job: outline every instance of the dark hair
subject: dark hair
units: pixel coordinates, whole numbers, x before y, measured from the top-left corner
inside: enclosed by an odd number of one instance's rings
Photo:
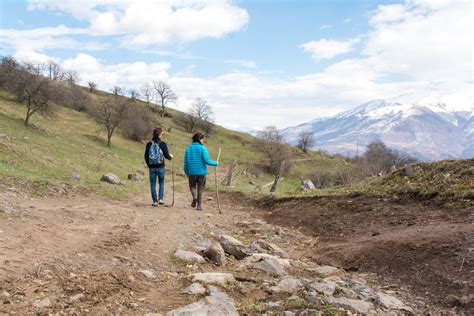
[[[193,141],[196,142],[201,140],[206,137],[205,136],[205,135],[201,133],[197,132],[199,133],[195,133],[192,138]]]
[[[153,137],[158,137],[162,134],[163,130],[161,127],[157,127],[159,128],[155,128],[153,131]]]

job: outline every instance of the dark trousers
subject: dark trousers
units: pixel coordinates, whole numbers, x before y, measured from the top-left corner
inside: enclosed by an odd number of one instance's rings
[[[189,176],[188,178],[190,190],[193,197],[193,200],[197,201],[198,204],[201,204],[202,200],[202,195],[205,188],[206,180],[206,176],[204,175],[200,175],[198,176]]]

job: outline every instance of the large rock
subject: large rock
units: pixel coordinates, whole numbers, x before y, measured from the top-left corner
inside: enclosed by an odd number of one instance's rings
[[[292,294],[298,291],[303,287],[303,283],[300,279],[292,278],[285,278],[279,282],[277,286],[269,287],[269,291],[273,293],[288,293]]]
[[[362,314],[367,314],[372,310],[374,310],[374,306],[372,303],[361,300],[352,299],[346,298],[338,298],[330,297],[328,298],[327,299],[328,303],[332,305],[334,307],[339,307],[353,311]]]
[[[307,179],[306,180],[302,180],[301,187],[302,189],[309,190],[315,190],[316,188],[314,184],[311,180]]]
[[[175,253],[175,257],[185,262],[190,263],[202,263],[205,261],[203,257],[195,252],[178,249]]]
[[[213,243],[203,251],[203,255],[211,261],[220,266],[224,266],[225,264],[225,254],[224,250],[220,244],[218,243]]]
[[[240,260],[251,255],[252,253],[251,249],[238,240],[230,236],[226,235],[220,235],[219,237],[219,241],[221,245],[225,252],[233,256],[237,259]]]
[[[204,287],[199,283],[194,283],[192,284],[183,290],[183,293],[193,295],[200,294],[204,294],[206,291]]]
[[[224,316],[222,315],[231,316],[238,316],[238,313],[235,304],[234,300],[226,294],[218,290],[217,288],[210,286],[209,289],[210,295],[204,298],[199,301],[185,306],[171,311],[166,314],[168,316]]]
[[[315,272],[321,277],[325,278],[326,277],[342,274],[342,271],[335,267],[326,265],[324,266],[318,266],[313,269],[311,269]]]
[[[101,181],[116,185],[122,185],[122,183],[118,176],[114,175],[116,174],[109,173],[107,173],[103,175],[100,180]]]
[[[406,311],[412,313],[413,313],[413,310],[398,299],[394,297],[387,294],[381,292],[377,292],[376,295],[377,295],[376,302],[386,309],[391,310],[399,310]]]
[[[228,283],[232,283],[236,281],[233,275],[229,273],[220,273],[216,272],[214,273],[210,272],[208,273],[199,273],[193,274],[191,275],[193,283],[194,282],[201,282],[207,284],[215,284],[224,285]]]
[[[288,253],[279,247],[274,244],[261,239],[259,239],[251,243],[250,248],[252,250],[255,252],[260,253],[264,253],[279,257],[288,259],[289,258]]]
[[[321,293],[328,296],[333,295],[333,294],[337,287],[337,283],[333,282],[335,281],[329,281],[323,280],[321,281],[316,281],[312,283],[311,283],[306,287],[308,291],[315,291],[319,293]]]
[[[283,264],[276,257],[270,256],[264,256],[266,257],[261,257],[261,259],[250,266],[255,269],[261,270],[271,275],[280,277],[288,275]]]

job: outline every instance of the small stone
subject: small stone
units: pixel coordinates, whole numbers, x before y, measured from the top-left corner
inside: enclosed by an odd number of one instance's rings
[[[302,189],[309,190],[315,190],[316,188],[314,184],[311,180],[307,179],[306,180],[302,180],[301,187]]]
[[[261,239],[259,239],[251,243],[250,248],[255,252],[262,253],[266,253],[275,256],[288,259],[289,257],[288,253],[279,247],[274,244]]]
[[[303,287],[303,283],[300,279],[292,278],[285,278],[279,282],[277,286],[269,287],[269,291],[273,293],[288,293],[292,294],[298,291]]]
[[[224,266],[225,264],[225,253],[222,247],[219,243],[213,243],[208,247],[204,250],[203,255],[211,261],[218,265],[219,266]]]
[[[175,257],[185,262],[192,263],[201,263],[205,262],[204,258],[200,255],[194,252],[190,251],[186,251],[179,249],[174,253]]]
[[[75,172],[71,174],[70,179],[74,181],[79,181],[81,178],[81,176],[79,172]]]
[[[168,316],[196,316],[200,315],[217,316],[223,315],[230,316],[238,316],[238,313],[235,304],[234,300],[226,294],[222,292],[215,287],[209,286],[209,291],[210,295],[204,298],[197,302],[176,309],[171,311],[166,314]]]
[[[131,181],[138,181],[139,179],[138,175],[135,173],[131,173],[133,174],[128,174],[127,179]]]
[[[141,273],[146,277],[150,279],[154,279],[156,277],[154,273],[152,271],[148,270],[140,270],[139,272]]]
[[[44,299],[38,302],[35,302],[34,305],[35,307],[40,308],[46,308],[51,306],[51,302],[49,298],[44,298]]]
[[[192,284],[183,290],[183,293],[191,295],[203,294],[206,293],[206,289],[199,283],[194,283]]]
[[[263,257],[261,260],[253,264],[251,267],[265,272],[272,275],[281,277],[282,276],[286,276],[286,272],[284,267],[283,266],[279,261],[274,258],[270,257]]]
[[[327,298],[329,304],[333,305],[335,307],[340,307],[363,314],[368,314],[369,312],[370,311],[374,309],[374,305],[372,303],[360,300],[344,298],[338,298],[331,297]]]
[[[122,185],[122,183],[120,179],[115,174],[109,173],[107,173],[103,175],[100,180],[101,181],[116,185]]]
[[[413,310],[397,298],[381,292],[377,292],[376,294],[377,298],[376,297],[376,302],[385,308],[389,310],[401,310],[413,313]]]
[[[240,260],[251,255],[253,253],[252,252],[249,247],[245,245],[238,240],[230,236],[226,235],[220,235],[219,237],[219,241],[221,245],[225,252],[233,256],[237,259]]]
[[[69,300],[69,304],[72,304],[78,301],[79,301],[85,297],[86,296],[82,293],[80,293],[70,297]]]
[[[233,275],[229,273],[221,273],[217,272],[213,273],[211,272],[207,272],[209,273],[198,273],[191,275],[193,283],[194,282],[201,282],[207,284],[215,284],[224,285],[228,283],[232,283],[236,281]]]
[[[332,281],[324,281],[324,280],[320,282],[314,282],[310,284],[307,286],[307,290],[313,290],[319,293],[322,293],[328,296],[333,295],[333,294],[337,287],[336,283]]]
[[[341,270],[335,267],[326,265],[324,266],[319,266],[315,268],[314,269],[313,271],[317,273],[319,276],[323,277],[327,277],[335,275],[341,274]]]

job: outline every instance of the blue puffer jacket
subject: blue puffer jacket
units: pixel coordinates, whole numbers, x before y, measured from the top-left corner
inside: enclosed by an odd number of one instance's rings
[[[207,165],[215,166],[219,166],[219,163],[210,159],[208,151],[206,147],[199,142],[194,142],[186,148],[184,160],[184,170],[185,174],[190,176],[207,175]]]

